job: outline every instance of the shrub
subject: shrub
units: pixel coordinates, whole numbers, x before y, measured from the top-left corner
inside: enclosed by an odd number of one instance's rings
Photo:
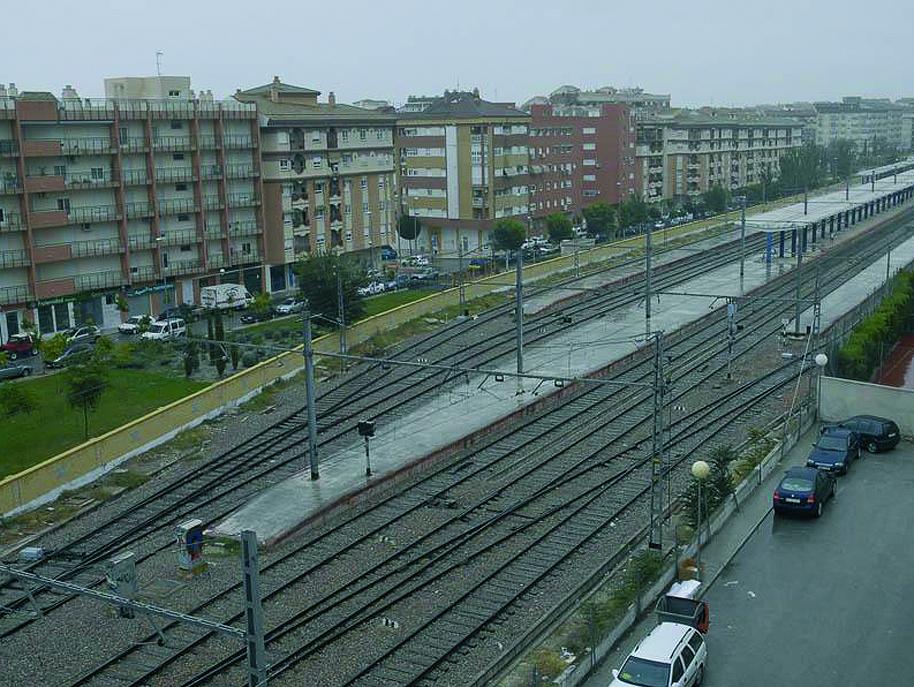
[[[241,361],[244,367],[252,367],[253,365],[257,364],[259,360],[256,354],[252,352],[247,352],[242,356]]]
[[[32,395],[26,391],[23,384],[5,384],[0,387],[0,413],[5,416],[12,416],[20,413],[25,414],[31,413],[35,409],[36,405]]]

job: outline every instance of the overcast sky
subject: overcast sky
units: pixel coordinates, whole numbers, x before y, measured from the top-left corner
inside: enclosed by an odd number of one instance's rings
[[[640,86],[649,91],[672,94],[673,105],[727,105],[831,99],[847,95],[913,97],[914,5],[911,0],[668,0],[625,2],[618,0],[390,0],[386,2],[314,0],[46,0],[42,2],[8,3],[4,8],[4,36],[0,46],[0,78],[25,90],[50,90],[57,94],[65,83],[72,83],[83,97],[103,95],[103,77],[154,75],[156,50],[163,50],[162,74],[190,75],[195,90],[210,88],[219,96],[269,81],[275,73],[287,82],[335,93],[342,102],[368,97],[402,102],[410,93],[439,93],[447,88],[478,86],[486,98],[520,102],[566,83],[583,87]]]

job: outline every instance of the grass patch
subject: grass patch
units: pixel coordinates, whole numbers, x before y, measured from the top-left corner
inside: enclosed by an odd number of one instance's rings
[[[28,380],[20,383],[36,402],[35,410],[29,414],[19,414],[5,419],[0,427],[0,477],[16,473],[41,462],[84,441],[82,413],[72,409],[67,405],[62,374],[57,374]],[[206,387],[206,383],[170,377],[147,371],[112,369],[108,378],[109,385],[102,397],[99,406],[89,417],[89,433],[91,438],[105,433],[158,408]]]
[[[179,452],[181,452],[196,448],[209,436],[209,430],[204,424],[197,427],[180,432],[175,438],[168,442],[165,446]]]
[[[105,481],[106,485],[118,488],[131,489],[139,486],[147,482],[151,478],[147,474],[127,469],[129,470],[115,471],[108,476]]]
[[[417,300],[436,293],[435,291],[428,291],[413,289],[400,289],[368,298],[364,300],[364,310],[363,319],[367,318]]]

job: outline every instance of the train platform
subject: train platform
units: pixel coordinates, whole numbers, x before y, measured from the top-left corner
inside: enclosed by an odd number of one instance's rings
[[[311,481],[306,470],[263,491],[238,509],[214,528],[218,534],[233,535],[245,529],[254,530],[261,541],[270,544],[301,528],[303,524],[344,504],[357,500],[362,493],[381,482],[405,475],[421,460],[560,390],[553,384],[526,378],[520,385],[509,376],[501,382],[481,374],[472,375],[399,418],[378,425],[370,446],[371,477],[366,477],[365,445],[358,436],[341,449],[320,455],[320,480]],[[555,378],[575,377],[598,371],[648,343],[643,300],[590,322],[585,322],[543,343],[525,347],[525,369],[528,373]],[[652,299],[651,330],[670,332],[702,317],[713,309],[725,307],[726,296],[738,296],[768,282],[791,268],[788,260],[767,262],[764,255],[757,252],[746,261],[744,278],[740,283],[738,262],[710,270],[677,286],[674,293],[660,293]],[[849,289],[831,299],[829,306],[835,313],[847,311],[859,302],[859,290]],[[491,368],[513,372],[515,360],[512,354],[496,362]],[[904,260],[904,251],[897,251],[899,261]]]

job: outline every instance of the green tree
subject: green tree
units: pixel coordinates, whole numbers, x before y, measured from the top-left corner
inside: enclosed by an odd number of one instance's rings
[[[720,213],[726,210],[729,199],[729,192],[719,184],[715,184],[707,191],[702,194],[702,197],[705,207],[713,213]]]
[[[496,224],[492,233],[492,240],[496,249],[501,250],[515,251],[520,249],[526,239],[526,227],[522,221],[515,219],[508,218],[499,220]]]
[[[133,361],[134,346],[128,342],[125,342],[115,345],[112,357],[112,362],[115,367],[120,368],[125,368],[130,367]]]
[[[0,414],[7,417],[19,414],[29,414],[35,409],[36,405],[32,394],[27,391],[24,384],[5,384],[0,387]]]
[[[222,342],[226,340],[225,334],[224,323],[223,319],[222,312],[217,310],[215,314],[214,327],[214,334],[216,340]]]
[[[9,355],[4,351],[0,351],[0,367],[6,366],[9,362]]]
[[[104,365],[95,359],[91,359],[85,363],[75,364],[67,368],[63,374],[63,379],[66,391],[65,393],[68,404],[75,410],[82,410],[84,422],[84,438],[88,439],[89,434],[88,423],[89,412],[96,409],[107,386],[107,371]]]
[[[212,343],[214,339],[214,331],[213,314],[208,312],[207,317],[207,339],[206,352],[210,365],[213,365],[215,361],[215,347]]]
[[[240,348],[236,343],[232,343],[229,347],[229,353],[232,365],[233,371],[237,371],[241,357],[241,352]]]
[[[604,202],[597,202],[583,209],[583,216],[586,221],[587,231],[589,235],[606,237],[614,234],[616,229],[616,211],[612,206]]]
[[[418,238],[421,233],[422,225],[419,219],[415,217],[407,215],[401,215],[398,221],[398,232],[401,238],[408,241],[412,241]]]
[[[301,296],[310,304],[311,311],[333,320],[337,320],[338,308],[338,286],[342,293],[346,322],[351,323],[358,319],[364,311],[364,303],[356,291],[364,284],[364,274],[358,264],[348,258],[334,254],[310,256],[297,264],[295,269],[298,276]]]
[[[194,341],[188,341],[185,346],[183,356],[183,364],[185,376],[189,379],[199,367],[199,361],[198,344]]]
[[[833,178],[842,180],[848,178],[855,170],[858,164],[857,159],[856,146],[854,142],[846,139],[837,139],[827,147],[826,156],[831,166]]]
[[[51,337],[46,339],[36,339],[39,349],[45,360],[53,360],[60,356],[67,348],[67,340],[63,333],[58,333]]]
[[[249,307],[252,312],[257,315],[264,315],[270,310],[272,303],[269,293],[265,292],[261,292],[254,296],[252,303]]]
[[[220,378],[223,376],[226,366],[226,356],[223,349],[221,347],[217,355],[215,362],[217,373]]]
[[[98,339],[92,351],[92,359],[100,365],[105,366],[110,365],[113,361],[115,350],[115,346],[111,339],[103,336]]]
[[[649,219],[649,209],[648,205],[641,195],[636,193],[631,193],[619,206],[619,223],[620,227],[628,227],[645,224]]]
[[[808,143],[802,146],[788,150],[779,160],[779,164],[781,180],[788,194],[800,193],[806,190],[817,188],[824,183],[827,156],[824,147]]]
[[[129,304],[127,300],[123,294],[118,293],[115,297],[115,304],[118,311],[125,313],[129,311]]]
[[[556,243],[573,238],[574,234],[571,220],[566,216],[560,213],[556,213],[548,216],[546,220],[548,237],[551,242]]]

